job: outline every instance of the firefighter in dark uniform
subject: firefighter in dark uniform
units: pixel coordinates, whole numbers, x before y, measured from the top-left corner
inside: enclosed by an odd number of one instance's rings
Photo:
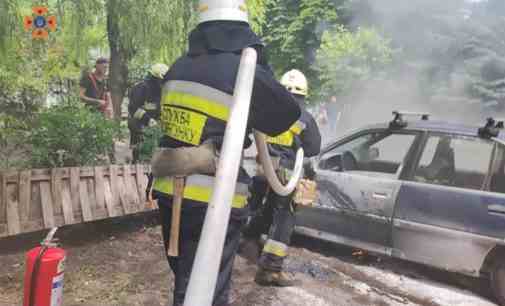
[[[184,175],[183,197],[179,233],[179,257],[167,256],[170,267],[175,275],[174,305],[182,306],[213,185],[217,159],[223,140],[242,50],[248,46],[258,50],[258,62],[256,69],[248,125],[248,134],[254,129],[275,137],[296,123],[301,114],[300,108],[293,97],[274,77],[262,54],[262,42],[249,26],[245,0],[223,1],[201,0],[200,5],[200,23],[190,34],[188,52],[174,63],[164,79],[160,122],[164,135],[160,141],[160,149],[152,159],[153,183],[153,196],[158,199],[165,248],[170,244],[173,202],[173,198],[179,197],[173,182]],[[242,227],[248,214],[247,202],[250,179],[242,167],[239,174],[236,191],[232,203],[232,207],[215,293],[213,306],[230,306],[229,295],[232,267],[239,243]],[[247,138],[244,146],[249,146],[252,142]]]
[[[251,208],[256,211],[250,223],[244,233],[247,238],[252,239],[252,243],[259,241],[262,234],[267,233],[267,238],[258,262],[259,268],[254,281],[261,285],[272,286],[293,286],[295,281],[282,271],[283,262],[287,255],[288,247],[295,223],[295,204],[293,200],[293,194],[286,196],[278,195],[268,188],[268,184],[264,176],[258,175],[253,178],[252,195],[249,200]],[[281,82],[293,95],[302,109],[302,114],[299,120],[286,132],[276,137],[270,137],[266,140],[269,144],[269,152],[272,157],[277,158],[278,166],[277,172],[280,180],[286,182],[290,171],[294,168],[297,150],[301,147],[304,151],[305,157],[309,158],[320,153],[321,139],[320,131],[314,118],[305,108],[305,100],[308,90],[307,81],[303,73],[297,70],[291,70],[283,75]],[[309,167],[304,175],[309,175]]]
[[[139,146],[142,142],[143,136],[142,129],[149,125],[151,120],[159,120],[160,112],[161,87],[164,75],[168,72],[169,68],[166,64],[158,63],[152,66],[149,70],[146,78],[140,82],[136,83],[131,89],[129,93],[129,99],[128,112],[129,116],[128,121],[128,127],[130,131],[130,146],[132,150],[133,162],[136,163],[139,158]]]

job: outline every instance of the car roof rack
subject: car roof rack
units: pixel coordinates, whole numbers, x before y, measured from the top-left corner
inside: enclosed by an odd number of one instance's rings
[[[487,138],[497,137],[502,129],[504,129],[504,123],[505,119],[495,119],[491,117],[486,119],[486,123],[484,127],[479,128],[478,133],[480,137]]]
[[[425,121],[429,120],[430,114],[428,113],[411,112],[405,111],[393,111],[392,113],[394,117],[390,124],[389,123],[390,128],[403,128],[407,126],[408,125],[406,120],[404,120],[404,117],[408,116],[413,117],[420,117],[422,121],[423,120]]]

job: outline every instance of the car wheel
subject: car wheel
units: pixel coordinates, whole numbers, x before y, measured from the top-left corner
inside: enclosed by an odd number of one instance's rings
[[[491,273],[491,285],[494,294],[498,301],[500,305],[505,306],[505,262],[503,259],[497,261],[494,266]]]

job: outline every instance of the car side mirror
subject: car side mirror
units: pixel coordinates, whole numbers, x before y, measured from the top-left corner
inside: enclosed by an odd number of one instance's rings
[[[342,163],[342,157],[341,153],[331,157],[320,161],[318,167],[323,170],[327,170],[336,171],[338,172],[343,171]]]

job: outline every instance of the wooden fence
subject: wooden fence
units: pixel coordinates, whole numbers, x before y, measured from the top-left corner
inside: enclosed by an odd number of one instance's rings
[[[147,182],[146,174],[150,170],[148,165],[112,165],[103,167],[61,168],[29,170],[17,172],[13,171],[0,172],[0,237],[8,236],[45,229],[53,227],[91,221],[136,213],[154,209],[146,204],[145,193]]]

